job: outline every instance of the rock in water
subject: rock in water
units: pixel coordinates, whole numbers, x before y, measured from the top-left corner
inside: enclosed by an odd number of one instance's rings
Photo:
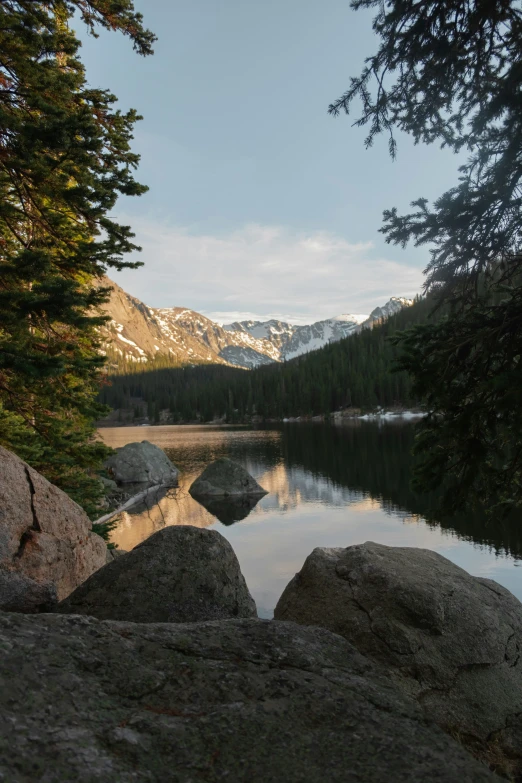
[[[147,441],[128,444],[121,448],[105,462],[105,466],[116,482],[121,484],[134,483],[162,484],[177,485],[179,472],[164,452],[157,446]]]
[[[427,714],[446,730],[459,735],[472,747],[492,756],[499,753],[519,768],[522,757],[522,604],[507,590],[491,580],[473,577],[437,553],[428,550],[390,547],[369,542],[344,549],[315,549],[307,559],[302,569],[287,586],[275,609],[275,618],[326,628],[345,637],[361,652],[387,667],[396,683],[421,703]]]
[[[193,483],[189,489],[190,494],[197,499],[199,497],[219,497],[224,498],[230,496],[260,496],[268,494],[241,465],[227,458],[220,458],[207,466],[203,472]]]
[[[128,553],[116,559],[95,574],[57,607],[57,611],[67,614],[86,614],[102,619],[123,620],[148,623],[167,622],[175,623],[240,617],[257,617],[256,607],[247,587],[234,552],[228,541],[215,531],[188,526],[172,526],[158,531]]]
[[[64,598],[106,562],[106,545],[102,538],[91,532],[91,522],[83,510],[62,491],[49,482],[15,455],[0,446],[0,610],[25,612],[48,611],[55,601]]]
[[[225,780],[231,783],[422,783],[484,783],[498,779],[447,736],[424,720],[418,707],[404,698],[345,640],[322,629],[251,619],[181,625],[105,622],[79,616],[2,614],[0,622],[0,779],[10,783],[56,782],[95,783],[182,783]]]

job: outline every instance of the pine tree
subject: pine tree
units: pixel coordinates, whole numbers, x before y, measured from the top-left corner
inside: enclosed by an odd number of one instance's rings
[[[114,108],[116,98],[106,90],[90,88],[78,56],[79,42],[68,24],[76,11],[94,34],[97,26],[119,30],[130,37],[139,54],[151,54],[154,36],[143,28],[141,15],[134,13],[132,0],[4,0],[0,5],[0,440],[94,514],[100,486],[93,475],[107,450],[94,436],[94,421],[103,411],[96,398],[102,378],[104,359],[100,353],[96,327],[106,320],[97,311],[108,295],[99,282],[109,267],[137,266],[123,260],[124,255],[137,249],[130,228],[118,224],[108,216],[119,194],[139,195],[147,189],[133,179],[139,158],[130,149],[133,126],[140,118],[134,110],[124,113]]]
[[[423,395],[432,413],[423,426],[416,446],[423,459],[416,478],[424,489],[445,484],[445,511],[452,511],[477,505],[506,510],[522,505],[522,209],[522,9],[519,0],[492,2],[449,0],[352,0],[352,8],[377,8],[373,28],[380,40],[377,52],[367,59],[361,76],[352,79],[348,91],[330,106],[331,114],[348,113],[355,98],[362,100],[362,111],[356,125],[370,125],[366,143],[369,147],[380,132],[387,133],[391,155],[396,155],[395,128],[413,135],[415,142],[438,143],[456,152],[467,151],[467,162],[461,166],[459,183],[430,205],[424,197],[412,202],[413,212],[401,217],[395,208],[385,211],[383,232],[390,243],[430,245],[431,259],[427,267],[426,289],[449,307],[444,319],[412,330],[399,341],[405,351],[400,366],[414,377],[414,393]]]

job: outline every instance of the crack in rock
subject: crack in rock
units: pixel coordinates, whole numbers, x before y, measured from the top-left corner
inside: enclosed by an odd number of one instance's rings
[[[32,520],[32,524],[22,533],[18,549],[14,556],[14,559],[19,559],[23,556],[26,546],[31,539],[34,531],[42,532],[42,529],[38,519],[34,502],[36,491],[27,465],[24,470],[29,487],[31,503]]]
[[[28,467],[25,467],[25,472],[28,483],[29,484],[31,501],[31,508],[33,520],[33,524],[31,529],[32,529],[42,533],[42,529],[38,519],[34,503],[36,492]]]

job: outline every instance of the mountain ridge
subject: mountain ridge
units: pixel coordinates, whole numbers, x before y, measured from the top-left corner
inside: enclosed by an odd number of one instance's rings
[[[394,296],[384,305],[373,310],[369,316],[344,314],[310,324],[297,326],[275,319],[264,321],[242,321],[222,326],[196,311],[184,307],[161,308],[150,307],[126,292],[115,282],[105,277],[101,285],[112,288],[109,300],[103,309],[111,319],[101,331],[103,349],[112,365],[152,362],[160,356],[174,365],[203,364],[221,364],[248,369],[291,359],[340,340],[364,328],[373,326],[414,301]]]

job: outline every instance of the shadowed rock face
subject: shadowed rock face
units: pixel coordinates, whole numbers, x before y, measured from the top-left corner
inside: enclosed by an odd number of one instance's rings
[[[205,496],[197,497],[197,501],[211,514],[217,518],[223,524],[230,525],[240,521],[246,518],[257,504],[260,498],[259,494],[258,496],[251,496],[220,498]]]
[[[195,498],[221,498],[247,496],[261,497],[267,493],[241,465],[227,458],[220,458],[207,466],[203,472],[193,483],[189,489],[190,494]]]
[[[106,547],[104,540],[91,531],[91,522],[84,511],[62,491],[49,482],[15,455],[0,446],[0,610],[25,612],[48,611],[53,604],[67,595],[105,563]]]
[[[491,580],[475,578],[435,552],[410,548],[394,548],[368,542],[343,549],[315,549],[307,559],[302,569],[287,586],[275,609],[275,618],[326,628],[345,637],[361,652],[388,668],[393,679],[406,693],[417,699],[429,716],[447,730],[458,733],[469,745],[492,755],[500,749],[514,769],[522,769],[522,604],[507,590]]]
[[[150,623],[163,622],[173,623],[257,616],[256,608],[243,577],[235,554],[229,542],[216,531],[186,526],[172,526],[159,531],[129,552],[115,559],[77,589],[67,600],[60,603],[56,611],[67,614],[87,614],[98,618]]]
[[[0,777],[8,782],[67,781],[82,783],[149,783],[229,780],[234,783],[326,783],[418,783],[425,780],[440,783],[483,783],[498,779],[437,728],[426,722],[417,706],[403,698],[347,641],[321,629],[251,619],[181,625],[105,622],[79,616],[0,614]]]
[[[123,484],[166,484],[173,485],[177,484],[179,472],[164,452],[157,446],[147,441],[142,441],[128,444],[118,450],[105,462],[105,466],[116,482]]]

